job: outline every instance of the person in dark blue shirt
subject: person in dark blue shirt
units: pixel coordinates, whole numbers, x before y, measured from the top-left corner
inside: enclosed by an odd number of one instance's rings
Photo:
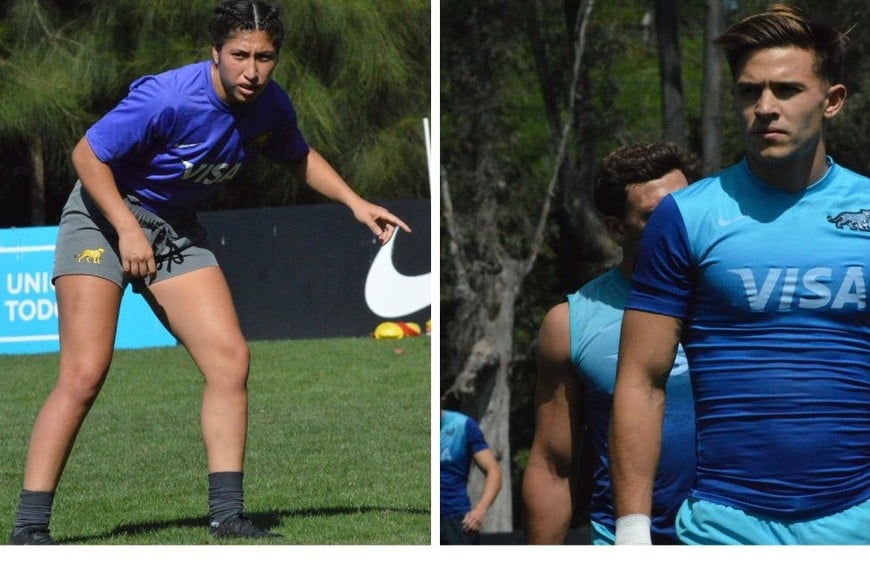
[[[496,458],[489,447],[479,426],[473,419],[461,413],[442,409],[440,423],[440,544],[479,544],[479,532],[488,511],[501,489],[501,470]],[[484,487],[479,500],[473,507],[467,491],[468,480],[472,464],[480,468],[486,475]]]
[[[614,523],[607,440],[615,378],[621,321],[642,232],[652,211],[668,193],[684,187],[699,176],[699,161],[671,143],[642,143],[620,147],[605,158],[596,177],[594,198],[605,227],[622,249],[621,262],[568,296],[568,300],[551,308],[540,327],[537,346],[536,420],[535,432],[523,481],[526,537],[529,544],[562,544],[566,539],[577,503],[580,453],[586,436],[592,453],[592,488],[589,525],[592,545],[614,544]],[[680,349],[668,378],[668,407],[665,414],[662,458],[658,465],[653,504],[653,542],[664,544],[678,544],[674,524],[677,511],[695,479],[695,428],[690,376],[684,353]]]

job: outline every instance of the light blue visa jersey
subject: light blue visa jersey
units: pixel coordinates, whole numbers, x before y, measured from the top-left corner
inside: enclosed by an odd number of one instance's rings
[[[602,526],[612,536],[614,528],[614,514],[608,456],[608,428],[614,390],[621,324],[630,283],[618,269],[614,268],[593,280],[568,297],[570,317],[571,357],[583,385],[582,395],[585,418],[597,461],[593,471],[594,485],[590,516],[594,526]],[[682,501],[688,496],[695,477],[695,428],[691,386],[685,354],[680,346],[666,388],[666,403],[660,464],[654,485],[652,535],[655,543],[677,543],[673,520]]]
[[[692,496],[769,518],[791,520],[809,519],[836,513],[870,499],[870,311],[867,300],[870,247],[870,180],[828,160],[829,170],[820,180],[801,192],[789,193],[766,185],[751,173],[745,161],[664,198],[647,225],[627,307],[684,319],[683,339],[694,383],[698,429],[698,479]]]

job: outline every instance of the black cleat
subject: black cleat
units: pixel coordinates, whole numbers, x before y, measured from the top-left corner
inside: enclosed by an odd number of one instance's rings
[[[52,538],[47,528],[34,525],[24,527],[18,534],[13,533],[10,539],[10,545],[55,545],[56,543]]]
[[[228,519],[221,523],[215,522],[211,523],[209,532],[214,538],[221,539],[250,539],[273,538],[279,538],[284,537],[279,534],[266,531],[257,526],[250,519],[240,514]]]

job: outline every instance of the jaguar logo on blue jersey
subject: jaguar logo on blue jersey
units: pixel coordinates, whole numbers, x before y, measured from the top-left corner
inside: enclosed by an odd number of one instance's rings
[[[222,163],[216,164],[194,164],[188,161],[183,161],[185,170],[181,180],[189,180],[206,185],[227,181],[233,178],[237,174],[241,167],[241,162],[233,164]]]
[[[870,232],[870,209],[863,209],[853,212],[842,212],[835,216],[828,216],[827,220],[835,225],[839,229],[846,227],[856,231]]]

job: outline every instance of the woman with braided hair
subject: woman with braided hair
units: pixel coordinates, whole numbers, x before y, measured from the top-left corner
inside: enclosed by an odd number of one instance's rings
[[[290,164],[295,176],[327,198],[343,204],[385,244],[398,226],[409,232],[408,226],[392,213],[361,198],[307,142],[299,130],[291,98],[271,79],[285,33],[278,9],[264,2],[229,0],[216,7],[210,28],[212,36],[212,59],[136,80],[125,98],[87,131],[71,153],[78,179],[61,216],[53,276],[57,297],[61,349],[57,382],[37,416],[30,441],[21,495],[11,539],[12,544],[52,544],[49,525],[54,494],[80,427],[102,387],[111,363],[121,297],[128,282],[145,298],[159,318],[187,350],[204,377],[201,424],[208,464],[210,532],[215,538],[257,538],[273,536],[243,515],[243,469],[247,431],[247,384],[249,352],[226,281],[196,217],[195,204],[216,194],[244,165],[261,155],[275,162]],[[99,259],[77,260],[88,250],[99,250]]]

